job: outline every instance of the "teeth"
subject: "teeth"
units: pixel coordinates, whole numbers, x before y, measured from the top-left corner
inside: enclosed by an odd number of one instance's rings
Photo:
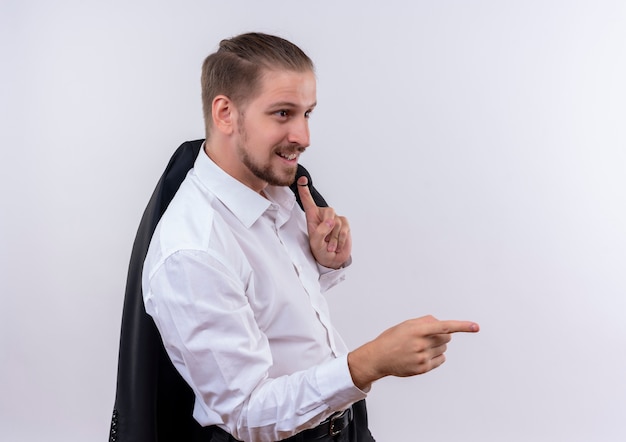
[[[289,160],[293,160],[297,158],[297,154],[293,153],[288,155],[281,154],[282,157],[287,159]]]

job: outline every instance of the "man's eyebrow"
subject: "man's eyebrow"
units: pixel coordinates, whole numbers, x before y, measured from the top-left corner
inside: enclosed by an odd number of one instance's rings
[[[273,103],[268,107],[275,108],[285,107],[292,108],[296,108],[301,107],[297,104],[292,102],[287,101],[284,101],[280,102]],[[308,109],[311,109],[317,106],[317,102],[315,102],[308,106],[304,106]]]

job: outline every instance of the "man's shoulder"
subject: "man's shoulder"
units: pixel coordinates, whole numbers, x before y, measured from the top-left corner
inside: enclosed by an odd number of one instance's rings
[[[181,185],[161,218],[153,235],[151,245],[157,246],[161,254],[168,255],[178,250],[207,250],[210,239],[215,218],[219,216],[213,205],[214,196],[200,187],[189,175]]]

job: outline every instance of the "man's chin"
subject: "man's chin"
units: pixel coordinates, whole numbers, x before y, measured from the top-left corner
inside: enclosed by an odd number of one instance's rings
[[[289,170],[283,170],[282,173],[270,173],[269,171],[265,171],[262,173],[254,173],[258,178],[266,182],[270,185],[275,186],[290,186],[294,182],[296,177],[297,167],[293,167],[293,171]]]
[[[285,175],[282,176],[280,180],[278,176],[277,179],[273,182],[269,182],[269,184],[276,186],[289,186],[293,184],[296,178],[296,171],[293,171],[295,172]]]
[[[272,180],[268,180],[268,183],[275,186],[290,186],[295,181],[297,172],[297,163],[292,167],[284,167],[279,170],[274,170],[272,174]]]

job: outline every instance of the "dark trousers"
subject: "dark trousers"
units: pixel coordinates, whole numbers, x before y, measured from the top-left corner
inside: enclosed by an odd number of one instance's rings
[[[305,431],[283,440],[282,442],[375,442],[375,440],[369,431],[367,413],[365,401],[363,400],[353,404],[353,419],[349,426],[338,435],[333,438],[329,435],[325,437],[315,439],[307,438],[307,432]],[[212,435],[208,435],[205,428],[194,437],[194,441],[217,442],[238,442],[232,436],[218,428],[212,430]]]

